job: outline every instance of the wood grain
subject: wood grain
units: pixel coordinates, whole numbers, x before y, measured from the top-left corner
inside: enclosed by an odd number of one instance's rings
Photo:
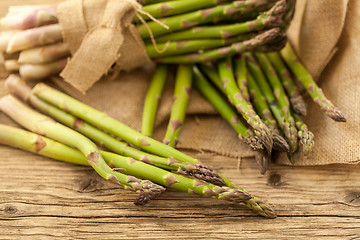
[[[254,159],[236,159],[212,155],[208,153],[190,153],[228,177],[247,190],[272,205],[278,214],[278,218],[271,220],[256,216],[244,206],[236,206],[218,200],[201,198],[170,190],[146,207],[140,207],[133,205],[136,194],[118,188],[104,181],[90,168],[55,161],[0,145],[0,239],[360,239],[360,166],[337,165],[313,167],[289,167],[273,164],[269,172],[263,176],[259,174]],[[8,5],[27,4],[32,3],[36,4],[60,2],[35,0],[28,1],[12,0],[0,0],[0,15],[5,15]],[[0,123],[13,124],[7,117],[0,113]],[[0,81],[0,97],[6,93],[3,86],[3,81]]]

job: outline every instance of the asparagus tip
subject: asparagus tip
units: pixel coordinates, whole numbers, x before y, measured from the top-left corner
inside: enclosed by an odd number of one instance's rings
[[[211,183],[215,185],[223,186],[227,184],[225,182],[217,172],[211,168],[205,165],[199,164],[197,164],[195,165],[196,169],[190,172],[190,174],[199,179]]]
[[[281,135],[277,134],[273,134],[273,148],[278,151],[283,152],[289,152],[290,150],[290,148],[287,142],[286,141]]]
[[[292,106],[294,111],[300,115],[302,116],[306,116],[307,112],[306,104],[301,96],[296,96],[298,97],[291,97],[290,100]]]
[[[259,169],[261,174],[265,174],[269,167],[270,159],[271,154],[266,154],[265,152],[261,151],[255,156],[255,158]]]
[[[345,116],[339,109],[335,108],[336,109],[332,109],[328,111],[326,111],[326,114],[335,121],[338,122],[345,122],[347,121]]]

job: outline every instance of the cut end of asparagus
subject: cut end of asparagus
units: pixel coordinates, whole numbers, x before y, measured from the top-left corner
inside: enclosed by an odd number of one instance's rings
[[[326,111],[327,116],[328,116],[334,120],[334,121],[339,122],[346,122],[347,120],[344,114],[337,108],[332,108],[334,109],[330,109]]]
[[[280,135],[275,133],[274,135],[273,133],[273,148],[278,151],[283,152],[289,152],[290,150],[290,148],[288,144],[284,138]]]
[[[25,81],[21,79],[19,75],[13,74],[12,74],[6,79],[5,83],[5,87],[9,93],[14,95],[20,98],[24,101],[27,101],[31,94],[31,89],[30,87],[26,85]]]
[[[197,169],[192,170],[190,173],[190,175],[192,175],[196,178],[211,183],[215,185],[222,186],[226,185],[226,184],[216,171],[209,167],[205,165],[200,164],[196,164],[195,167]]]
[[[260,151],[255,157],[259,169],[261,174],[265,174],[269,167],[270,160],[271,156],[270,154],[266,154],[266,152],[262,151]]]

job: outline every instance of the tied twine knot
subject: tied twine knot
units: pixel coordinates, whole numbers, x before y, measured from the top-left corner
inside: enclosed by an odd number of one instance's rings
[[[155,22],[167,29],[169,28],[145,11],[141,10],[142,5],[134,0],[72,0],[59,4],[58,9],[58,16],[61,27],[64,40],[68,43],[72,57],[60,75],[69,84],[84,94],[91,86],[105,75],[112,69],[114,74],[118,74],[121,70],[129,71],[146,64],[151,63],[151,61],[147,54],[144,44],[135,27],[131,22],[135,14],[148,30],[152,41],[158,52],[165,51],[169,43],[165,45],[164,49],[159,50],[157,46],[153,35],[145,20],[141,17],[140,13],[146,15]]]

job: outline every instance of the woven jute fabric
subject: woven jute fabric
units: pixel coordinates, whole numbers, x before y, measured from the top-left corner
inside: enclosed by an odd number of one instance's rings
[[[109,72],[112,67],[117,71],[112,71],[118,73],[122,70],[128,71],[151,62],[146,53],[143,42],[131,23],[136,10],[142,6],[134,0],[71,0],[58,5],[58,16],[64,39],[68,44],[73,57],[69,61],[67,65],[61,74],[65,81],[81,92],[84,93],[96,82]]]
[[[360,36],[360,0],[298,0],[294,19],[288,33],[290,39],[302,61],[323,89],[328,98],[345,113],[348,121],[344,123],[337,123],[327,117],[311,100],[304,91],[309,113],[304,119],[315,136],[315,144],[313,153],[306,157],[299,154],[296,159],[296,165],[316,165],[338,163],[360,163],[360,72],[359,68],[360,64]],[[54,81],[61,87],[86,103],[103,111],[138,130],[141,128],[141,115],[146,92],[154,67],[146,67],[130,72],[121,74],[114,80],[106,79],[95,83],[85,96],[77,93],[69,88],[66,83],[58,79]],[[233,157],[247,157],[254,156],[254,152],[247,146],[241,142],[234,131],[201,96],[196,90],[192,90],[187,117],[177,147],[181,149],[191,149],[199,151],[206,151]],[[174,85],[173,81],[174,77],[170,76],[159,106],[154,135],[155,138],[161,141],[164,135],[171,108]],[[280,156],[279,163],[289,164],[285,156]]]

